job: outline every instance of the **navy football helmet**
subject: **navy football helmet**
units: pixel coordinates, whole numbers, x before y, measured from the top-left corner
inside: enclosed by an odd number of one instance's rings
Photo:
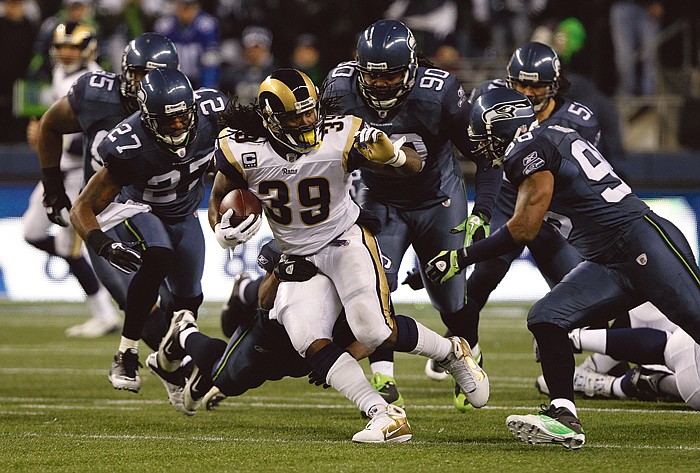
[[[550,46],[537,42],[530,42],[519,48],[514,52],[507,67],[507,83],[509,88],[516,88],[516,85],[536,87],[546,87],[546,94],[528,96],[536,112],[538,112],[545,106],[549,99],[557,94],[560,84],[561,65],[557,54]]]
[[[418,59],[416,49],[416,41],[410,29],[400,22],[393,20],[379,20],[367,28],[358,39],[357,47],[356,68],[358,72],[358,86],[363,96],[371,107],[376,110],[388,110],[398,105],[415,84],[418,68]],[[388,79],[395,78],[400,75],[401,81],[388,85],[377,85],[367,79],[383,77]]]
[[[140,83],[137,98],[141,113],[141,118],[146,128],[152,132],[158,140],[170,146],[183,147],[191,140],[196,124],[196,103],[195,94],[189,80],[183,73],[176,69],[155,69],[146,74]]]
[[[495,88],[481,95],[472,106],[468,131],[469,137],[475,146],[474,156],[479,157],[485,157],[496,168],[500,167],[508,145],[521,134],[530,130],[538,123],[531,103],[528,98],[519,92],[506,88]]]
[[[295,69],[283,68],[275,71],[261,83],[258,94],[258,105],[257,112],[262,118],[264,126],[276,140],[297,153],[308,153],[319,145],[323,137],[323,128],[325,117],[318,94],[318,89],[307,75]],[[299,116],[312,110],[316,110],[315,122],[290,125],[290,122],[299,121]]]
[[[179,59],[176,47],[170,39],[162,34],[148,32],[137,37],[128,43],[122,56],[122,67],[120,88],[122,95],[128,99],[135,99],[140,81],[147,72],[157,68],[170,68],[175,69],[179,68]]]

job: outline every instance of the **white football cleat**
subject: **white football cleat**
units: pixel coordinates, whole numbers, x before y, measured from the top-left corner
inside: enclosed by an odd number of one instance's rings
[[[69,337],[98,338],[110,334],[119,332],[121,327],[119,318],[112,322],[100,318],[94,317],[81,324],[70,327],[65,330],[65,335]]]
[[[467,342],[462,337],[454,336],[449,338],[452,345],[452,351],[445,360],[438,362],[438,364],[449,372],[461,389],[467,400],[473,407],[478,408],[485,406],[489,399],[490,389],[488,377],[484,370],[480,367],[472,355],[471,351]]]
[[[358,443],[395,443],[406,442],[412,438],[411,428],[409,424],[404,410],[394,405],[388,404],[387,409],[374,414],[364,429],[358,432],[353,436],[352,441]]]

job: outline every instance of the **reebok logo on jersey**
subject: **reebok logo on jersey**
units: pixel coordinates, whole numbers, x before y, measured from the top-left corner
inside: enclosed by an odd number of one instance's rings
[[[265,267],[268,263],[269,262],[267,258],[262,255],[258,255],[257,261],[259,266],[264,269]]]
[[[538,156],[537,151],[534,151],[524,158],[523,159],[523,175],[529,175],[538,169],[544,166],[545,163],[543,159]]]
[[[257,167],[257,156],[255,152],[250,152],[248,153],[243,153],[241,156],[242,163],[244,168],[253,168]]]
[[[646,253],[641,253],[636,259],[636,261],[639,265],[643,266],[647,264],[648,260]]]

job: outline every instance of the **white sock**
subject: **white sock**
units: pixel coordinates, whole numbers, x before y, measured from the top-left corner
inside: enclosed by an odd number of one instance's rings
[[[576,408],[574,403],[568,399],[562,398],[558,398],[552,400],[550,404],[556,408],[560,407],[564,407],[568,409],[575,417],[578,417]]]
[[[612,394],[617,397],[620,398],[628,398],[627,394],[623,391],[621,387],[622,377],[618,377],[613,381],[612,388]]]
[[[198,329],[195,327],[190,327],[180,332],[178,341],[179,341],[181,347],[184,349],[185,345],[185,342],[187,338],[191,333],[198,332]]]
[[[378,373],[384,376],[394,377],[394,363],[389,361],[378,361],[370,364],[370,368],[373,374],[377,374]]]
[[[597,372],[606,374],[615,366],[621,362],[611,357],[611,356],[599,353],[594,353],[590,355],[596,367]]]
[[[109,323],[117,323],[119,320],[116,310],[112,302],[111,296],[104,286],[100,286],[99,290],[94,294],[87,297],[88,304],[92,317]]]
[[[480,360],[481,353],[479,344],[478,342],[472,347],[470,347],[471,352],[473,357],[477,362],[477,364]]]
[[[248,278],[246,278],[240,281],[238,288],[238,294],[237,294],[239,298],[244,304],[248,303],[245,298],[245,289],[252,281],[252,279]]]
[[[592,351],[598,353],[605,353],[606,347],[606,329],[587,329],[585,330],[580,330],[580,339],[581,349],[587,351]]]
[[[132,348],[138,351],[138,340],[132,340],[122,336],[121,339],[119,347],[119,351],[123,353]]]
[[[355,404],[361,411],[367,413],[374,406],[378,405],[383,406],[386,410],[387,403],[382,397],[371,385],[367,379],[359,363],[348,353],[344,352],[335,362],[331,367],[327,376],[327,383]]]
[[[418,342],[416,348],[409,353],[425,356],[438,361],[444,360],[452,350],[452,344],[450,340],[429,329],[416,321],[416,323],[418,330]]]

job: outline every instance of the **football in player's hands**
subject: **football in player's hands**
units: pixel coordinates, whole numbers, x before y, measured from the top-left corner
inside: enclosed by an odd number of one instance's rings
[[[225,195],[220,204],[219,211],[222,216],[230,209],[234,211],[230,219],[231,226],[237,226],[249,216],[253,214],[258,215],[262,213],[262,207],[261,203],[253,193],[246,189],[235,189]]]

